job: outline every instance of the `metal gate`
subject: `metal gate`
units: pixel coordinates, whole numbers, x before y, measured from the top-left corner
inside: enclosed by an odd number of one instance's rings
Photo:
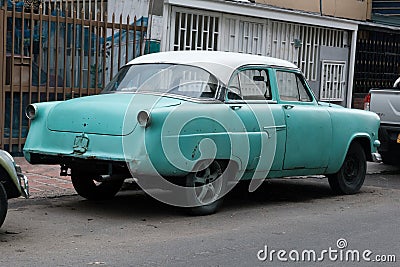
[[[119,68],[130,60],[142,54],[146,29],[144,20],[126,18],[127,24],[122,24],[122,17],[116,18],[114,14],[108,23],[107,15],[99,13],[95,16],[91,13],[85,16],[83,9],[79,17],[76,6],[71,12],[66,5],[61,9],[53,4],[62,1],[57,1],[50,5],[40,5],[37,9],[16,3],[10,5],[5,1],[4,6],[0,7],[0,102],[1,106],[0,127],[0,148],[15,153],[21,153],[29,127],[29,123],[24,114],[25,107],[30,103],[47,101],[62,100],[99,93],[104,86],[106,82],[110,80]]]
[[[220,27],[220,17],[213,14],[204,15],[203,12],[197,12],[193,10],[190,12],[181,12],[178,10],[172,14],[172,21],[174,21],[174,26],[172,29],[172,36],[176,36],[172,40],[170,50],[176,51],[179,50],[217,50],[219,37],[220,37],[219,31]]]

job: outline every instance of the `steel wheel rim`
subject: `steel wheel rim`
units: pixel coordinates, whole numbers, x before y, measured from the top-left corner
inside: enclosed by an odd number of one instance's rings
[[[351,157],[352,158],[347,159],[344,166],[344,170],[343,172],[346,184],[352,185],[353,184],[357,182],[360,171],[360,166],[359,162],[355,159]]]
[[[199,169],[202,169],[196,172],[194,176],[195,196],[197,200],[200,204],[208,204],[212,203],[218,199],[221,193],[223,185],[223,179],[219,179],[222,174],[222,167],[218,162],[214,161],[209,165]]]

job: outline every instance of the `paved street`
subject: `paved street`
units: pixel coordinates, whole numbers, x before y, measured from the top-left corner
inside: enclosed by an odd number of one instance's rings
[[[74,195],[69,180],[58,177],[58,168],[29,166],[21,159],[17,159],[31,178],[33,198],[29,200],[19,199],[11,200],[8,217],[0,232],[0,266],[195,266],[397,266],[396,263],[355,263],[332,261],[326,256],[323,261],[313,264],[309,262],[279,262],[275,254],[274,262],[258,260],[257,254],[263,256],[266,245],[270,250],[314,250],[318,252],[331,248],[338,249],[337,242],[340,238],[346,239],[348,249],[361,251],[370,250],[376,255],[397,255],[397,261],[400,256],[398,219],[400,215],[400,174],[399,169],[377,164],[369,164],[367,180],[360,194],[349,196],[333,196],[325,179],[318,178],[268,181],[253,195],[240,188],[229,195],[222,210],[215,215],[203,217],[190,217],[183,214],[178,208],[170,207],[153,200],[140,191],[126,191],[119,193],[114,200],[91,202]]]
[[[69,177],[64,177],[60,176],[60,169],[59,165],[32,165],[28,163],[23,157],[18,157],[14,159],[21,167],[24,173],[28,176],[29,180],[30,190],[31,194],[31,198],[50,197],[73,195],[75,194],[75,190],[74,190]],[[381,164],[375,163],[368,163],[367,174],[393,173],[397,173],[400,168],[388,165]]]

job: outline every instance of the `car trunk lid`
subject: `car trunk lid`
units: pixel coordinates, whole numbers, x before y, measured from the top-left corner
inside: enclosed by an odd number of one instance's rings
[[[160,96],[148,95],[118,93],[116,94],[107,94],[78,98],[62,102],[55,106],[50,112],[47,119],[47,126],[49,130],[54,131],[92,134],[111,135],[119,136],[131,134],[137,125],[137,115],[140,110],[150,110],[154,108],[179,104],[181,102],[177,99],[167,98],[160,98]]]

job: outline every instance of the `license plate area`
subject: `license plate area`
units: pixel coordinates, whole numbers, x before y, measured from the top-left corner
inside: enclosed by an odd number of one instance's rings
[[[82,154],[83,154],[87,151],[89,143],[89,139],[87,135],[86,134],[82,134],[82,135],[76,137],[74,141],[73,149],[75,153]]]

